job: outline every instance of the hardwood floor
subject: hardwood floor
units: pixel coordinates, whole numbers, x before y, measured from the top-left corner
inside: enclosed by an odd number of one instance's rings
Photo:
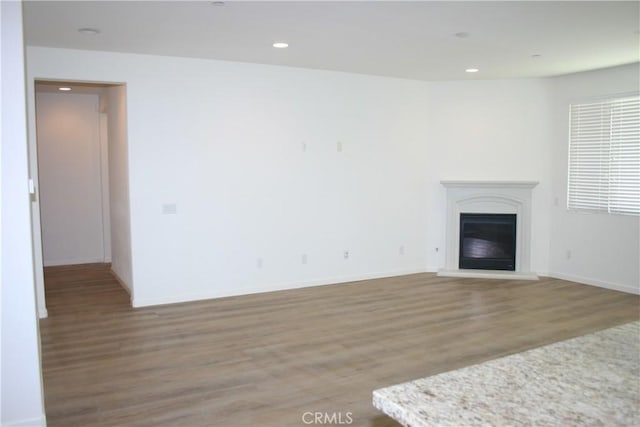
[[[343,284],[137,309],[129,308],[129,297],[110,274],[106,264],[47,268],[45,272],[46,294],[49,317],[40,322],[46,411],[49,426],[303,426],[315,416],[306,412],[328,414],[324,420],[373,427],[396,426],[395,422],[378,412],[371,404],[372,390],[477,363],[639,319],[640,297],[554,279],[519,281],[441,278],[429,273]]]

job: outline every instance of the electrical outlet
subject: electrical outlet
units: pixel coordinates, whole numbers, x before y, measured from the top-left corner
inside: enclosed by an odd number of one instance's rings
[[[308,261],[308,259],[307,254],[302,254],[301,259],[301,263],[304,265],[306,265]]]
[[[405,249],[403,245],[401,247],[400,245],[399,252],[400,255],[404,255],[405,253]]]
[[[435,252],[439,252],[439,247],[435,247]]]
[[[349,255],[349,251],[344,251],[344,255],[343,253],[344,259],[349,259],[350,253]]]
[[[566,253],[566,258],[567,260],[571,259],[572,254],[571,251],[572,250],[567,250]]]
[[[256,264],[259,269],[263,268],[263,260],[262,258],[258,258]]]
[[[337,144],[337,150],[338,152],[342,152],[343,150],[343,143],[340,141],[338,141]]]

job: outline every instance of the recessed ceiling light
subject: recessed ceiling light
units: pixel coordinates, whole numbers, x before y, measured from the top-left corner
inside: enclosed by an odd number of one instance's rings
[[[470,73],[475,73],[479,71],[479,69],[475,68],[469,68],[465,70],[465,72]]]
[[[100,30],[93,28],[81,28],[77,30],[77,31],[84,35],[96,35],[100,33]]]
[[[282,42],[275,42],[277,43],[273,43],[273,47],[276,48],[281,48],[279,49],[287,48],[289,46],[288,43]]]
[[[210,3],[214,6],[219,6],[217,7],[225,6],[225,2],[223,1],[213,1]]]
[[[73,89],[70,87],[59,87],[58,90],[61,91],[70,91]]]
[[[470,35],[470,33],[466,32],[458,32],[454,34],[455,37],[460,38],[468,38]]]
[[[543,55],[539,54],[533,54],[532,53],[531,58],[536,59],[541,57]]]

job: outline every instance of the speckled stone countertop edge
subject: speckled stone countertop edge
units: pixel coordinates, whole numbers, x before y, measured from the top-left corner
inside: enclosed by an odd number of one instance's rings
[[[628,406],[639,403],[640,387],[633,384],[634,378],[639,385],[640,356],[634,356],[640,346],[640,321],[636,321],[565,340],[461,368],[379,389],[373,392],[373,406],[407,427],[431,425],[456,425],[479,422],[490,426],[507,422],[514,425],[541,425],[558,423],[560,419],[579,424],[587,424],[592,421],[608,421],[603,425],[625,425],[630,421],[640,423],[639,411],[628,410]],[[607,368],[597,372],[614,383],[601,386],[598,379],[589,378],[589,363],[597,363],[599,368]],[[590,399],[599,399],[606,411],[584,411],[585,399],[583,391],[590,395]],[[584,358],[583,375],[573,369],[564,369],[571,366],[575,356]],[[617,390],[617,380],[621,375],[632,374],[631,380],[622,383],[632,391]],[[568,400],[563,403],[553,395],[554,387],[556,392],[570,391]],[[625,413],[621,417],[612,420],[608,418],[622,405]],[[606,347],[601,343],[622,345],[622,350]],[[566,403],[576,405],[577,409],[565,409]],[[460,408],[455,402],[473,402]],[[530,408],[523,408],[523,403],[534,402]],[[620,393],[621,403],[616,400],[615,393]],[[631,340],[619,341],[622,334]],[[483,398],[486,389],[488,394],[486,403]],[[504,380],[505,376],[512,379],[514,383]],[[520,393],[519,400],[511,395]],[[610,366],[614,368],[612,374],[608,371]],[[552,386],[549,393],[546,386]]]

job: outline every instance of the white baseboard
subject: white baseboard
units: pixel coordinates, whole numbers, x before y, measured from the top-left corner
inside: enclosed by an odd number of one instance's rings
[[[252,294],[263,293],[285,290],[317,286],[321,286],[382,278],[399,276],[426,272],[426,269],[413,269],[411,270],[400,270],[388,272],[384,272],[326,278],[301,282],[286,283],[265,285],[253,288],[244,288],[239,292],[233,289],[222,291],[218,290],[208,293],[189,294],[175,295],[157,298],[132,298],[132,306],[136,308],[150,306],[185,302]]]
[[[558,273],[549,273],[548,276],[554,278],[575,282],[582,284],[599,287],[612,290],[619,291],[632,294],[640,295],[640,288],[630,286],[626,285],[608,282],[595,279],[587,278],[579,276],[569,275]]]
[[[110,272],[119,283],[127,292],[130,296],[132,299],[132,290],[128,284],[112,269],[114,268],[110,268]]]
[[[114,276],[131,297],[131,303],[133,307],[142,307],[177,303],[235,296],[269,292],[317,286],[321,286],[366,280],[422,273],[434,273],[441,270],[435,266],[421,269],[401,270],[354,275],[333,277],[299,282],[272,284],[248,288],[223,290],[217,289],[210,292],[186,294],[146,298],[135,298],[129,286],[112,270]],[[640,289],[628,286],[581,277],[554,273],[538,273],[539,276],[556,278],[579,283],[634,294],[640,294]],[[528,275],[516,277],[500,275],[499,279],[517,279],[534,280],[538,279],[535,272]]]
[[[46,417],[43,413],[42,417],[27,419],[11,421],[1,421],[1,427],[46,427],[47,423],[46,422]]]
[[[44,260],[43,265],[45,267],[61,266],[68,265],[87,264],[100,263],[104,263],[109,262],[102,258],[80,258],[76,259],[51,260]]]

